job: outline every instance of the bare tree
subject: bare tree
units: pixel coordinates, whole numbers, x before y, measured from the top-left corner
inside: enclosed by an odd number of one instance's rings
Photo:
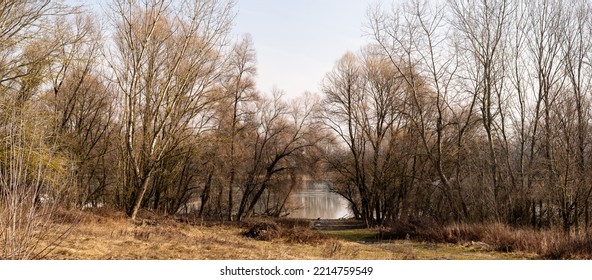
[[[418,133],[424,150],[438,177],[437,182],[428,178],[427,186],[434,185],[440,189],[455,220],[462,220],[468,215],[468,211],[461,185],[459,180],[463,164],[458,156],[453,169],[448,168],[453,154],[461,155],[464,135],[473,123],[474,98],[463,98],[463,93],[455,90],[455,81],[460,63],[454,52],[457,48],[449,39],[449,29],[445,19],[446,6],[430,6],[425,2],[413,1],[390,13],[384,13],[379,9],[371,10],[369,15],[371,35],[387,56],[403,80],[409,93],[411,104],[407,112]],[[456,138],[455,144],[451,145],[451,138]]]
[[[544,210],[545,197],[549,190],[555,189],[559,181],[558,172],[555,160],[555,153],[558,147],[554,145],[555,133],[552,112],[559,94],[563,92],[565,77],[561,74],[562,63],[559,55],[565,39],[560,27],[565,17],[563,6],[551,1],[545,1],[538,3],[531,3],[528,7],[528,21],[529,27],[526,40],[528,60],[531,73],[535,78],[531,85],[531,91],[535,96],[534,115],[531,121],[532,125],[529,167],[529,171],[531,175],[530,181],[545,186],[538,198],[538,210],[532,210],[536,213],[551,212]],[[547,200],[547,204],[551,203]]]
[[[334,190],[351,202],[353,211],[358,212],[368,225],[381,224],[387,216],[397,215],[397,207],[393,206],[405,199],[407,179],[407,161],[412,159],[402,152],[402,144],[407,139],[404,132],[409,124],[406,109],[408,98],[405,82],[391,62],[376,45],[371,45],[363,50],[360,58],[348,53],[337,63],[333,71],[327,74],[323,84],[325,99],[323,104],[325,112],[322,118],[326,126],[334,132],[337,138],[334,145],[345,148],[335,156],[328,156],[328,163],[338,175]]]
[[[108,161],[108,153],[113,150],[111,137],[114,129],[114,96],[98,70],[100,64],[96,61],[100,54],[101,46],[101,35],[99,29],[91,23],[91,18],[78,15],[67,18],[61,18],[55,25],[55,30],[52,34],[53,42],[62,42],[55,55],[56,59],[50,64],[51,86],[51,91],[47,93],[46,100],[50,105],[55,116],[55,132],[56,141],[66,152],[70,153],[77,167],[78,186],[82,189],[72,191],[77,193],[76,201],[79,206],[91,204],[95,205],[104,202],[108,184],[115,179],[109,170]]]
[[[115,1],[113,7],[116,32],[114,40],[116,48],[108,59],[115,76],[115,80],[122,97],[125,140],[125,152],[132,172],[130,182],[133,189],[128,214],[135,219],[146,192],[150,186],[153,175],[162,161],[177,146],[192,134],[188,132],[200,121],[195,118],[203,117],[206,109],[211,103],[210,95],[220,75],[217,65],[220,61],[221,49],[226,42],[225,38],[230,26],[232,2],[212,0],[196,1],[183,1],[174,4],[158,0],[144,1]]]
[[[308,100],[298,102],[293,106],[289,106],[282,98],[282,92],[275,90],[272,98],[263,98],[258,101],[255,113],[251,119],[251,128],[248,132],[245,146],[250,153],[245,159],[249,163],[244,171],[239,208],[236,216],[238,220],[253,213],[255,206],[259,203],[262,196],[272,185],[272,180],[276,178],[283,173],[289,172],[297,168],[293,159],[310,147],[314,146],[317,141],[313,116],[314,108],[313,103]]]
[[[232,110],[230,122],[230,150],[228,155],[228,159],[230,167],[229,173],[228,192],[228,207],[227,220],[232,221],[233,205],[233,193],[235,188],[235,184],[237,153],[236,141],[237,141],[238,132],[241,128],[241,119],[244,119],[244,114],[248,114],[244,108],[244,103],[252,101],[256,98],[256,90],[253,76],[257,73],[255,65],[256,58],[251,36],[245,36],[241,41],[235,45],[230,56],[227,80],[226,82],[227,86],[226,90],[230,96]]]
[[[465,72],[468,76],[463,78],[468,81],[466,86],[474,90],[471,94],[475,95],[478,101],[481,121],[487,137],[489,155],[488,162],[491,181],[492,204],[494,219],[500,220],[500,210],[506,208],[499,202],[504,182],[502,182],[498,151],[504,147],[498,147],[499,140],[506,139],[504,103],[506,57],[505,52],[505,34],[510,26],[510,15],[512,8],[509,1],[502,0],[500,1],[451,1],[450,5],[452,12],[452,24],[459,33],[459,50],[463,56],[468,57]]]
[[[584,212],[584,222],[586,231],[590,225],[589,208],[589,201],[592,190],[588,176],[589,172],[589,164],[587,148],[589,144],[589,126],[591,114],[589,93],[592,85],[589,78],[592,68],[587,62],[590,58],[592,33],[592,26],[590,14],[592,10],[590,3],[584,2],[577,2],[568,8],[566,26],[563,30],[567,37],[563,49],[565,73],[571,93],[566,101],[571,102],[574,118],[568,119],[560,118],[563,124],[572,126],[573,149],[571,152],[574,159],[567,159],[567,163],[576,162],[574,182],[564,187],[572,192],[572,200],[574,212],[572,221],[578,231],[580,215]],[[583,205],[584,209],[580,209]]]
[[[367,183],[365,171],[363,167],[366,150],[366,138],[368,134],[364,134],[361,126],[363,117],[360,115],[364,97],[363,70],[357,57],[351,53],[346,53],[336,64],[332,72],[328,73],[323,81],[322,90],[325,96],[323,103],[323,123],[334,132],[338,139],[336,145],[346,145],[347,154],[329,160],[329,165],[345,179],[342,183],[342,187],[336,191],[346,198],[353,206],[354,212],[359,212],[368,226],[372,223],[370,193]],[[355,197],[359,197],[359,203]]]

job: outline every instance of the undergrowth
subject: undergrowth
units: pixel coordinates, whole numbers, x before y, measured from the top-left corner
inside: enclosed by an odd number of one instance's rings
[[[395,223],[387,228],[380,231],[378,238],[383,239],[408,239],[418,241],[440,243],[449,243],[470,246],[474,245],[489,250],[507,253],[514,252],[535,253],[544,259],[592,259],[592,237],[585,234],[568,233],[560,231],[547,229],[541,230],[525,228],[513,228],[507,225],[499,223],[481,224],[452,224],[443,226],[413,221]]]
[[[266,221],[257,221],[248,223],[244,226],[249,229],[243,234],[247,237],[258,240],[269,241],[282,241],[290,243],[315,244],[320,244],[326,242],[329,238],[317,231],[312,230],[308,222],[302,223],[296,220],[295,221],[283,220],[270,220]]]

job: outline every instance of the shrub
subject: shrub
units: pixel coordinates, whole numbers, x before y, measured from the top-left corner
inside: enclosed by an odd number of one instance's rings
[[[316,244],[322,243],[328,238],[319,232],[315,231],[310,228],[310,222],[304,222],[296,220],[292,221],[287,220],[276,220],[272,221],[268,220],[262,221],[258,221],[253,224],[247,226],[248,230],[243,234],[247,237],[258,240],[266,241],[281,240],[293,243]]]
[[[262,223],[257,223],[250,227],[250,228],[245,234],[246,238],[247,237],[259,240],[269,241],[279,236],[279,228],[276,223],[268,222],[260,222]]]

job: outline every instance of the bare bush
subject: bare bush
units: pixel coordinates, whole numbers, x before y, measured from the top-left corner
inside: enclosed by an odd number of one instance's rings
[[[257,240],[268,241],[281,240],[289,243],[310,244],[319,244],[324,242],[330,238],[317,231],[312,230],[309,223],[295,222],[293,223],[288,220],[280,220],[274,221],[260,221],[250,225],[248,231],[244,233],[245,236]]]
[[[0,259],[30,259],[41,258],[51,250],[70,230],[71,226],[61,226],[55,221],[61,217],[55,215],[63,201],[72,182],[70,173],[70,167],[66,158],[58,154],[55,148],[48,145],[42,129],[43,124],[38,116],[33,115],[25,107],[18,111],[9,109],[9,115],[0,129],[1,138],[0,149]]]

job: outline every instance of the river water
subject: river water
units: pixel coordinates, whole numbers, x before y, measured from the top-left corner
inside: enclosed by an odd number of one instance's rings
[[[299,190],[292,194],[291,201],[292,206],[299,208],[292,211],[288,217],[291,218],[296,218],[315,219],[319,218],[324,219],[335,219],[351,217],[347,201],[339,195],[330,191],[329,187],[326,183],[318,182],[308,182]]]

